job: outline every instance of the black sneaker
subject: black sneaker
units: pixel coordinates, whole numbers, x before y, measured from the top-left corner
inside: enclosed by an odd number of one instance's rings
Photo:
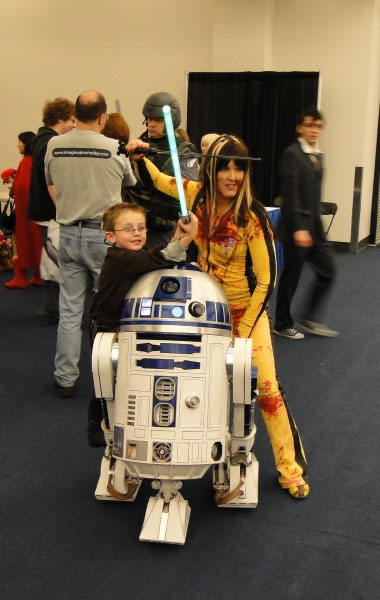
[[[53,385],[55,390],[58,397],[63,398],[73,397],[74,395],[74,386],[67,386],[69,387],[62,386],[56,382],[55,381]]]
[[[273,329],[274,333],[277,335],[288,338],[289,339],[302,339],[304,338],[304,334],[293,328],[289,327],[290,328],[286,328],[279,330]]]
[[[335,337],[339,336],[339,332],[331,329],[326,325],[316,322],[308,320],[302,320],[298,319],[298,324],[304,329],[310,333],[320,336],[327,337]]]

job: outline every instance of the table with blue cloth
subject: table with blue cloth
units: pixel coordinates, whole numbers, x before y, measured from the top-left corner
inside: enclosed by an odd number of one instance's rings
[[[265,207],[271,222],[275,230],[276,230],[279,224],[281,217],[281,209],[278,207]],[[275,240],[275,245],[277,264],[277,270],[280,271],[283,267],[283,249],[282,244],[279,240]]]

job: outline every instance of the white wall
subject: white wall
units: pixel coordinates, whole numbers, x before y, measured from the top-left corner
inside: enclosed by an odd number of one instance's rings
[[[0,169],[17,165],[19,157],[16,147],[18,133],[25,130],[36,130],[41,123],[41,112],[44,101],[61,95],[73,100],[85,89],[97,89],[104,93],[109,105],[109,111],[115,110],[114,98],[119,98],[122,111],[130,126],[132,135],[137,136],[143,131],[141,110],[147,96],[158,91],[169,91],[177,97],[184,109],[184,123],[186,127],[186,71],[212,71],[212,3],[201,0],[96,0],[0,0],[0,12],[2,16],[2,28],[0,40],[2,91],[0,98],[1,124]]]
[[[213,14],[213,71],[233,72],[238,71],[259,71],[271,69],[273,17],[275,0],[239,0],[234,2],[230,0],[220,0],[215,3]]]
[[[148,94],[163,90],[172,92],[180,101],[183,111],[183,126],[186,127],[186,71],[294,70],[321,70],[323,79],[322,107],[327,119],[327,127],[322,142],[327,158],[327,175],[325,185],[325,199],[339,203],[339,210],[331,232],[332,239],[347,242],[350,238],[354,166],[364,166],[364,175],[360,238],[368,236],[372,194],[372,184],[380,90],[380,0],[316,0],[312,5],[306,0],[165,0],[86,0],[0,0],[2,23],[0,42],[2,89],[0,97],[1,120],[0,170],[17,165],[20,159],[16,148],[17,134],[24,130],[36,130],[41,123],[41,109],[45,100],[62,95],[74,100],[83,89],[96,88],[105,94],[111,112],[117,97],[134,136],[142,132],[142,106]]]

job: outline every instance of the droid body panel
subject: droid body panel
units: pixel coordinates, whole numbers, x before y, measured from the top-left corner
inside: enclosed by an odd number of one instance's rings
[[[253,410],[255,398],[255,375],[251,367],[251,340],[237,338],[235,348],[231,348],[231,317],[227,301],[219,285],[209,276],[191,265],[176,268],[154,271],[140,278],[131,288],[124,301],[118,333],[100,333],[96,336],[93,352],[93,372],[96,396],[103,399],[105,411],[103,425],[107,446],[95,496],[100,499],[134,500],[143,478],[150,479],[158,494],[149,501],[140,539],[173,543],[185,543],[190,508],[179,492],[182,480],[201,478],[212,465],[216,502],[221,506],[257,506],[258,463],[250,451],[254,438]],[[229,425],[230,400],[233,404],[233,424]]]

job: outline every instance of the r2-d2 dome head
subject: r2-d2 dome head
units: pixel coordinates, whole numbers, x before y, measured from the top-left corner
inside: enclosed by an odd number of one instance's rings
[[[143,276],[132,286],[124,300],[120,323],[120,332],[127,331],[144,331],[176,333],[180,330],[184,333],[202,333],[231,336],[231,317],[227,300],[220,286],[215,280],[195,266],[191,265],[184,265],[179,267],[151,272]]]

